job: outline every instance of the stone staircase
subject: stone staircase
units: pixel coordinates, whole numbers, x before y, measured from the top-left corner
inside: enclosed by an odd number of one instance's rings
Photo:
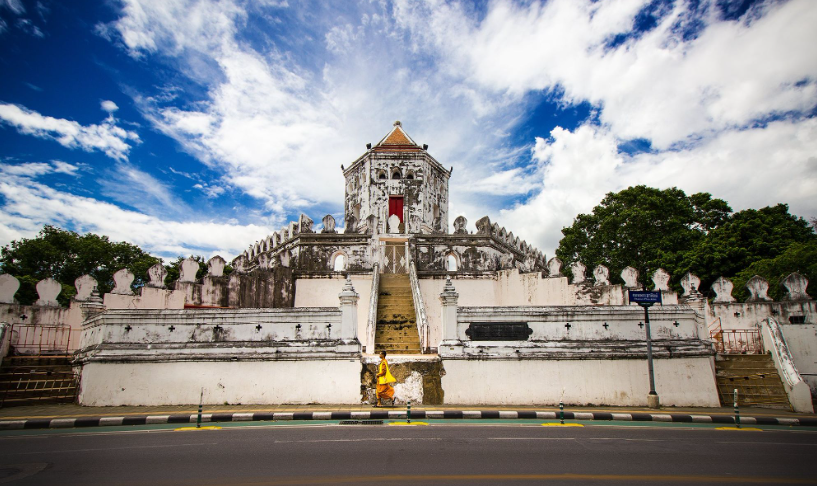
[[[375,352],[378,353],[383,350],[390,354],[421,354],[421,349],[409,277],[407,274],[382,274],[380,278],[377,315],[375,335]]]
[[[789,401],[780,377],[770,354],[719,354],[715,360],[717,383],[720,400],[723,406],[733,406],[733,390],[738,388],[738,397],[739,405],[792,410]]]
[[[4,407],[48,403],[70,403],[76,400],[78,388],[78,381],[73,371],[71,363],[71,356],[26,356],[9,356],[3,359],[0,369],[0,406]]]

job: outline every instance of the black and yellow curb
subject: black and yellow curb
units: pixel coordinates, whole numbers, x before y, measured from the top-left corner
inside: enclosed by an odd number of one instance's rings
[[[167,414],[161,415],[123,416],[117,417],[39,418],[16,420],[0,421],[0,430],[74,428],[83,427],[197,423],[197,414]],[[406,411],[387,411],[277,412],[254,412],[216,413],[202,414],[202,422],[280,421],[341,420],[373,420],[406,419]],[[564,420],[694,423],[735,424],[734,416],[730,415],[637,413],[595,412],[564,412]],[[416,410],[411,413],[412,420],[425,419],[518,419],[555,420],[560,418],[559,412],[547,411],[496,411]],[[741,425],[772,425],[817,427],[817,417],[760,417],[742,416],[740,420]]]

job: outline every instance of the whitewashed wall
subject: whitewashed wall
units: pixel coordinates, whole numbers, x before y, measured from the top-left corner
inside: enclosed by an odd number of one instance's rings
[[[467,405],[493,404],[502,405],[525,404],[552,406],[558,404],[564,389],[564,402],[569,405],[646,406],[649,386],[646,360],[444,360],[443,364],[446,372],[442,379],[446,402]],[[715,379],[713,358],[709,357],[697,358],[655,359],[656,390],[663,406],[720,407]]]
[[[706,303],[706,316],[708,325],[719,318],[723,329],[747,329],[754,328],[759,322],[768,317],[774,317],[784,325],[788,325],[788,320],[791,315],[805,316],[807,324],[817,324],[817,301],[779,302],[760,302]]]
[[[183,309],[185,304],[185,292],[178,290],[168,290],[144,286],[139,291],[139,295],[128,295],[108,293],[103,296],[103,303],[106,309]]]
[[[142,405],[147,406],[197,404],[203,388],[205,404],[305,404],[314,403],[355,404],[360,402],[360,384],[361,364],[359,359],[339,360],[259,361],[230,362],[192,361],[129,364],[111,363],[86,363],[82,370],[82,383],[79,400],[82,405],[92,406]]]
[[[339,303],[338,297],[345,282],[345,277],[338,276],[330,278],[300,278],[295,281],[295,300],[294,307],[298,308],[325,307],[337,307]],[[359,297],[357,319],[357,336],[362,340],[365,335],[372,289],[371,290],[372,280],[371,275],[351,275],[352,284]]]
[[[812,396],[817,396],[817,325],[813,324],[781,324],[781,329],[797,369],[803,379],[810,387]]]

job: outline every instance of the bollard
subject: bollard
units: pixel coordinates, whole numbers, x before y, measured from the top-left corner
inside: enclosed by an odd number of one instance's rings
[[[561,399],[559,404],[560,414],[560,422],[563,426],[564,422],[564,407],[563,402]]]
[[[407,402],[407,423],[411,424],[411,402],[409,399]]]
[[[741,428],[739,411],[738,398],[738,389],[734,389],[734,406],[735,420],[736,426],[739,430]]]
[[[200,397],[200,401],[198,409],[197,419],[196,428],[200,428],[201,426],[202,407],[203,395],[203,386],[201,389]]]

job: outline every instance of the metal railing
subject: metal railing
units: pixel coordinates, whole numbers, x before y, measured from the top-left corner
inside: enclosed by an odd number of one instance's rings
[[[80,343],[80,329],[73,329],[68,326],[62,326],[31,324],[12,324],[10,328],[9,337],[10,354],[23,355],[68,354],[78,350]]]
[[[409,273],[410,281],[413,297],[413,301],[418,328],[419,336],[421,344],[421,352],[426,353],[429,349],[429,329],[427,316],[424,303],[421,292],[417,275],[415,263],[411,260],[409,268]]]
[[[718,336],[713,336],[715,347],[717,352],[723,354],[762,354],[763,352],[761,339],[759,330],[747,329],[743,329],[723,330],[721,329]]]
[[[372,280],[369,306],[366,333],[366,340],[365,344],[367,353],[372,354],[374,353],[375,338],[377,315],[379,294],[379,282],[380,278],[379,265],[375,262],[372,272]]]

